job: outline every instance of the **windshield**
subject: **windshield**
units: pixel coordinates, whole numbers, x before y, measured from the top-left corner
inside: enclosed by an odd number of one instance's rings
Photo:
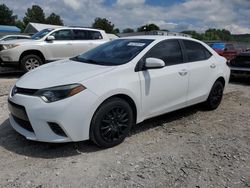
[[[42,38],[48,34],[50,32],[54,30],[52,29],[44,29],[38,32],[33,35],[32,35],[31,39],[38,40]]]
[[[76,57],[71,59],[72,60],[86,63],[90,63],[102,65],[119,65],[127,63],[140,53],[144,48],[150,44],[153,40],[145,39],[118,39],[104,44],[85,53]]]

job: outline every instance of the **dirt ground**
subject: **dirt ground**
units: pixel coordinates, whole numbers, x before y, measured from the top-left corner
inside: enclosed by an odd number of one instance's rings
[[[7,94],[11,84],[15,82],[16,78],[2,77],[0,81],[0,187],[36,187],[40,188],[45,187],[157,187],[192,187],[196,188],[211,187],[224,187],[239,188],[250,187],[250,82],[245,80],[231,83],[226,90],[221,106],[216,111],[204,111],[199,105],[148,120],[134,127],[130,136],[120,145],[111,149],[101,150],[89,141],[76,143],[60,144],[49,144],[29,141],[14,131],[9,124],[7,104]]]

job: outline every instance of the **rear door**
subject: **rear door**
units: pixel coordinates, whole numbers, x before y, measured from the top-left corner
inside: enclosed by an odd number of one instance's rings
[[[103,43],[104,43],[103,38],[100,32],[98,31],[87,30],[81,29],[73,29],[73,44],[75,51],[74,49],[74,54],[75,56],[83,53]]]
[[[188,79],[187,64],[183,63],[183,56],[180,45],[178,40],[166,40],[161,42],[155,46],[145,55],[141,61],[141,63],[145,63],[146,58],[152,57],[161,59],[165,62],[166,66],[162,68],[158,69],[149,69],[139,72],[140,82],[141,80],[142,104],[142,108],[144,111],[145,117],[149,118],[150,117],[168,112],[185,106],[186,100],[187,91],[188,83]]]
[[[187,40],[182,40],[182,44],[185,52],[186,61],[188,64],[189,79],[189,83],[187,99],[187,103],[188,105],[197,103],[205,100],[210,90],[217,73],[217,69],[216,62],[214,62],[213,58],[212,53],[207,50],[201,43],[195,41]]]

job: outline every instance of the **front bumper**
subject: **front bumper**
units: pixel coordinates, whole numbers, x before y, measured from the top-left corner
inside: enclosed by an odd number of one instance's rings
[[[13,97],[9,96],[10,122],[13,128],[18,132],[30,140],[46,142],[55,142],[53,143],[66,142],[88,140],[89,138],[89,129],[92,117],[96,109],[95,103],[97,100],[97,96],[90,91],[86,89],[86,90],[66,99],[51,103],[45,103],[42,99],[38,97],[19,94],[15,94]],[[60,134],[51,127],[51,123],[59,126],[62,131],[63,131],[64,135]],[[13,110],[12,106],[19,108],[19,111],[17,112]],[[23,113],[27,115],[27,118],[23,117]],[[21,113],[20,108],[24,108]]]
[[[11,50],[11,49],[9,50],[4,50],[0,51],[0,66],[17,66],[19,61],[19,56],[20,58],[19,52],[15,50]]]

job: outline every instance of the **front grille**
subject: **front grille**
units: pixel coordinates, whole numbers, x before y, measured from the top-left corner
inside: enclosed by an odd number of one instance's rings
[[[9,100],[8,101],[8,106],[11,113],[12,114],[16,117],[20,118],[18,119],[24,119],[22,120],[28,121],[28,117],[24,106],[19,105],[14,103]]]
[[[23,120],[17,117],[12,114],[14,120],[15,120],[18,125],[27,130],[31,132],[35,132],[34,131],[29,121]]]
[[[33,95],[39,90],[35,89],[29,89],[25,88],[15,87],[14,89],[13,87],[14,93],[15,94],[20,94],[29,95]]]
[[[27,130],[31,132],[35,132],[34,131],[29,121],[29,119],[26,112],[25,107],[14,103],[9,100],[8,101],[8,106],[12,116],[14,120],[18,125]]]

